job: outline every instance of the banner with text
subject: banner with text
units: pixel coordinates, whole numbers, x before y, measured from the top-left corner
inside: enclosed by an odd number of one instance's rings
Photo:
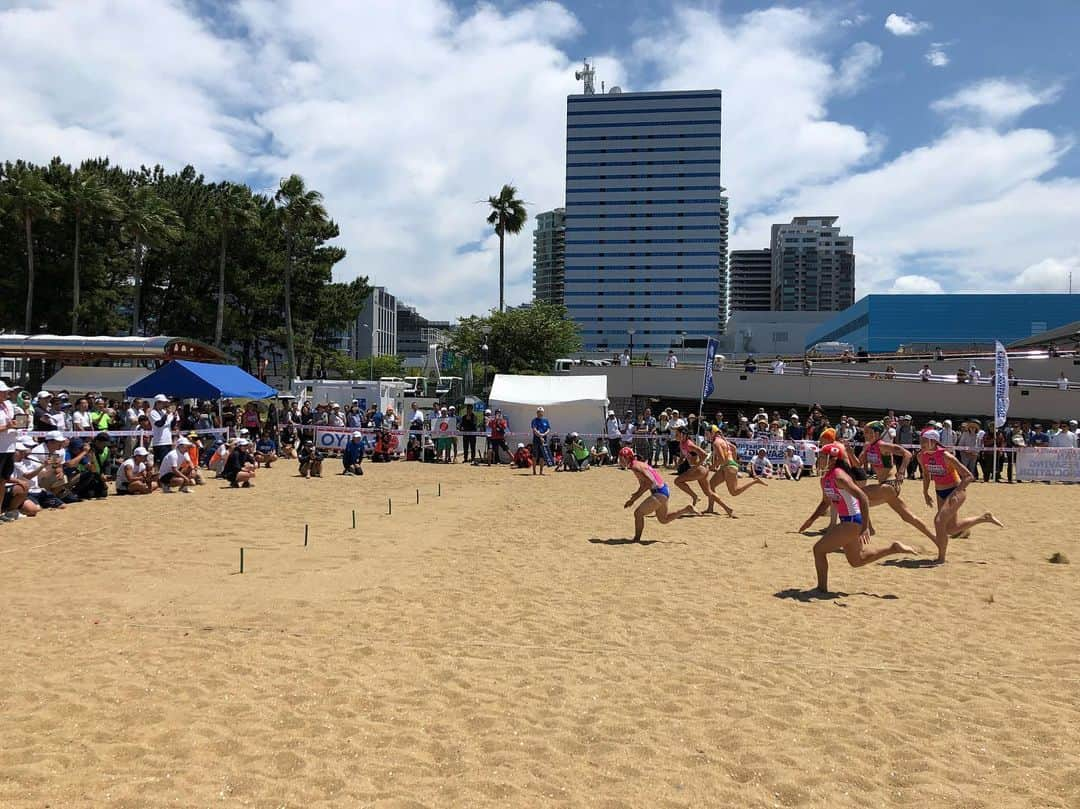
[[[1053,447],[1031,447],[1018,449],[1016,462],[1017,466],[1016,475],[1018,479],[1026,481],[1067,481],[1076,482],[1080,481],[1080,449]]]

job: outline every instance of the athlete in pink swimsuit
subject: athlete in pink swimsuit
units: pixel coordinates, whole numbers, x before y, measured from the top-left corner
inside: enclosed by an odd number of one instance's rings
[[[971,528],[982,523],[991,523],[1003,528],[1002,523],[989,511],[978,517],[959,519],[958,512],[966,500],[966,488],[974,479],[970,471],[952,454],[940,447],[940,433],[930,428],[921,434],[922,449],[918,459],[923,471],[923,489],[926,502],[931,506],[935,503],[928,490],[932,481],[936,490],[938,510],[934,521],[935,535],[934,542],[938,549],[937,562],[945,562],[949,539],[958,536],[968,536]]]
[[[623,447],[619,453],[618,462],[621,468],[632,470],[639,481],[639,489],[624,503],[624,508],[630,508],[644,493],[649,492],[649,496],[634,510],[635,528],[634,542],[640,542],[643,533],[645,516],[654,513],[659,524],[667,524],[682,516],[694,513],[694,506],[688,505],[674,513],[669,513],[667,509],[669,494],[669,490],[659,472],[648,464],[636,458],[631,447]]]
[[[849,474],[850,468],[845,458],[845,449],[842,445],[833,443],[822,448],[822,454],[826,456],[826,470],[821,480],[823,500],[836,506],[840,522],[827,530],[823,537],[816,542],[813,549],[817,576],[817,591],[828,594],[828,554],[842,548],[851,567],[860,567],[894,554],[917,554],[915,549],[898,542],[892,543],[889,547],[873,551],[867,548],[870,542],[869,502],[866,495]]]
[[[734,517],[733,509],[727,506],[715,493],[709,483],[708,476],[709,471],[705,463],[707,453],[691,440],[686,427],[677,427],[676,434],[682,459],[677,469],[675,485],[690,496],[695,507],[699,498],[697,494],[691,489],[689,484],[696,481],[709,502],[708,512],[712,513],[712,503],[716,502],[723,508],[729,517]]]
[[[860,461],[860,465],[869,463],[878,481],[883,484],[887,482],[898,490],[906,476],[907,469],[912,459],[912,453],[899,445],[882,439],[886,428],[882,421],[873,421],[863,427],[863,433],[866,443]],[[885,456],[893,458],[891,471],[885,464]],[[895,479],[891,481],[889,479],[891,472],[895,472]],[[899,464],[895,459],[900,457]]]

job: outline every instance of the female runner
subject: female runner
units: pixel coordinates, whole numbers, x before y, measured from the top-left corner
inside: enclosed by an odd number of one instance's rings
[[[737,486],[739,466],[736,445],[729,442],[715,425],[711,428],[713,435],[710,469],[713,473],[708,486],[714,491],[721,482],[725,482],[728,490],[732,496],[736,496],[755,485],[768,485],[759,478],[753,478],[747,483],[741,487]],[[712,510],[711,502],[708,511]]]
[[[871,507],[883,504],[887,505],[904,521],[916,528],[937,545],[936,535],[924,522],[914,515],[899,495],[895,486],[890,483],[868,484],[866,473],[858,464],[851,449],[842,443],[837,442],[823,446],[818,462],[827,466],[829,460],[825,450],[828,446],[841,447],[844,451],[844,459],[850,468],[849,475],[863,490]],[[831,510],[831,504],[827,499],[823,499],[812,514],[799,530],[804,532],[816,520]],[[830,528],[835,524],[835,509],[830,516]]]
[[[676,428],[675,434],[679,444],[679,449],[682,459],[677,469],[676,485],[690,496],[695,508],[699,499],[698,495],[691,489],[689,484],[696,481],[710,503],[705,513],[713,513],[712,502],[719,503],[729,517],[733,517],[733,510],[717,497],[708,482],[708,469],[705,465],[706,453],[690,439],[688,430],[684,425]]]
[[[934,542],[938,549],[937,562],[944,563],[950,536],[965,535],[974,526],[983,523],[992,523],[1000,527],[1005,527],[992,513],[987,512],[980,516],[960,520],[957,513],[966,500],[966,488],[974,478],[970,471],[951,453],[944,450],[940,445],[940,432],[931,428],[921,434],[922,450],[919,455],[919,462],[922,468],[924,497],[928,505],[934,505],[928,489],[932,480],[936,489],[938,510],[934,522],[935,533]]]
[[[899,491],[913,456],[908,449],[882,439],[886,429],[883,421],[873,421],[863,426],[863,435],[866,442],[858,464],[859,468],[869,464],[880,484],[888,484]],[[890,460],[898,456],[901,458],[899,463]],[[895,473],[895,478],[890,480],[890,473]]]
[[[624,447],[619,451],[618,462],[621,468],[632,470],[639,481],[639,489],[624,503],[624,508],[630,508],[639,497],[647,492],[651,493],[634,511],[635,525],[634,542],[641,542],[645,517],[653,513],[661,524],[667,524],[680,517],[695,513],[692,505],[686,506],[673,514],[668,512],[667,508],[670,492],[662,477],[653,467],[636,458],[632,448]]]
[[[870,542],[869,502],[866,495],[849,474],[850,468],[845,459],[845,448],[835,443],[822,448],[822,453],[827,457],[826,470],[821,480],[823,499],[834,504],[840,517],[838,524],[828,529],[823,537],[816,542],[813,549],[817,576],[817,590],[824,594],[828,593],[828,554],[837,550],[843,550],[851,567],[861,567],[890,555],[899,554],[917,554],[917,550],[898,542],[893,542],[889,547],[874,551],[865,548]]]

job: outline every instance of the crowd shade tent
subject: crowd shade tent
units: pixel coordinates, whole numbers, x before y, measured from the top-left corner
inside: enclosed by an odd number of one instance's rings
[[[602,434],[609,402],[607,396],[607,376],[537,376],[496,374],[492,387],[488,407],[501,410],[508,420],[511,430],[516,433],[528,433],[538,405],[544,407],[554,435],[563,436],[571,432]]]
[[[127,388],[128,398],[151,398],[158,394],[180,399],[213,399],[220,400],[224,398],[265,399],[277,396],[277,391],[241,369],[234,366],[179,360],[173,360]]]
[[[123,398],[127,389],[152,372],[150,369],[135,367],[105,367],[65,366],[47,380],[43,385],[43,389],[55,392],[66,391],[72,396],[83,395],[91,393],[98,394],[112,398]]]

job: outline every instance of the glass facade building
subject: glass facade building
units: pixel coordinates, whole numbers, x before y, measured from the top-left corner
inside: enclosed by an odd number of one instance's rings
[[[571,318],[579,325],[584,350],[596,353],[613,353],[628,347],[632,328],[635,353],[651,352],[658,362],[671,347],[700,348],[726,317],[726,208],[721,181],[721,91],[692,91],[568,96],[567,110],[565,301]]]
[[[536,216],[537,225],[534,233],[533,300],[559,305],[564,305],[565,269],[565,210],[560,207],[551,211],[541,213]]]

